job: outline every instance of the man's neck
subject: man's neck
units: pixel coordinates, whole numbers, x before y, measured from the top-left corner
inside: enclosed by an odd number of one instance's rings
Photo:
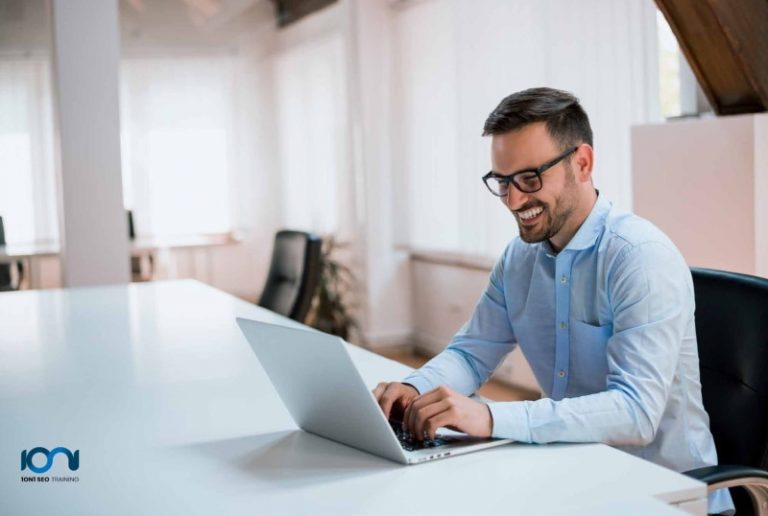
[[[571,216],[572,224],[569,220],[558,233],[548,240],[549,245],[556,256],[571,241],[591,212],[597,200],[599,193],[597,189],[592,189],[591,194]]]

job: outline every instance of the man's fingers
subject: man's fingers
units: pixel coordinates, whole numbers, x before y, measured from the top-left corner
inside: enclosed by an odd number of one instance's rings
[[[415,419],[413,425],[413,434],[417,439],[421,440],[425,431],[429,432],[430,429],[426,423],[439,414],[451,410],[454,406],[454,402],[450,399],[443,399],[431,404],[422,407],[414,411]],[[430,438],[434,438],[437,426],[432,431]]]
[[[451,392],[447,387],[439,387],[413,399],[405,413],[403,420],[403,424],[404,430],[413,434],[415,430],[416,416],[416,411],[421,408],[441,400],[450,396]]]
[[[386,418],[389,419],[393,405],[399,401],[404,405],[405,403],[404,398],[406,398],[406,391],[402,384],[396,382],[392,382],[387,384],[379,400],[379,403]]]
[[[392,384],[389,384],[385,389],[379,401],[380,406],[386,418],[388,419],[391,411],[392,406],[396,398],[392,388]]]
[[[457,413],[452,409],[448,409],[444,411],[434,415],[424,423],[424,431],[426,432],[429,439],[435,439],[438,429],[442,427],[456,426]]]
[[[388,384],[385,382],[380,382],[372,392],[377,401],[379,401],[386,388]]]

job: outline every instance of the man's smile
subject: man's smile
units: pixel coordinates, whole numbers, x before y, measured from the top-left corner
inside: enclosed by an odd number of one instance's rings
[[[531,225],[536,223],[544,212],[544,208],[541,206],[536,206],[538,207],[531,208],[524,211],[517,212],[517,215],[520,222],[525,225]]]

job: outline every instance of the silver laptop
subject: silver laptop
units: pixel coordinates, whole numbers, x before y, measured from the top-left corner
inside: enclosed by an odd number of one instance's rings
[[[288,410],[299,427],[303,430],[364,451],[404,464],[414,464],[471,452],[512,442],[510,439],[477,438],[443,428],[436,439],[425,443],[411,439],[399,431],[399,424],[388,422],[375,399],[355,367],[342,339],[317,331],[291,328],[238,318],[237,322]]]

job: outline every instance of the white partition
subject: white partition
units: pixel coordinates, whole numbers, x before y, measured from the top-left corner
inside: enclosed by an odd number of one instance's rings
[[[690,265],[768,276],[768,136],[768,114],[759,114],[677,121],[661,124],[633,127],[632,135],[633,205],[636,213],[650,220],[668,234],[680,249]]]

